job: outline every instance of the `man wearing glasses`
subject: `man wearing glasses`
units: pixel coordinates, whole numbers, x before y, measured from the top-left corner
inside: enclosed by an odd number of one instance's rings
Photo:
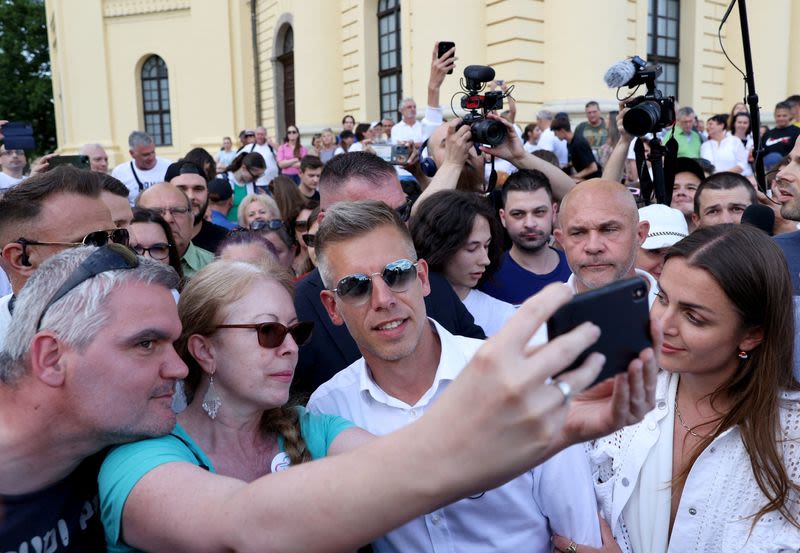
[[[14,299],[28,279],[46,259],[65,249],[85,244],[99,246],[111,241],[127,244],[128,234],[126,229],[116,229],[109,210],[101,199],[102,188],[99,174],[74,168],[70,166],[60,166],[46,173],[29,178],[25,183],[10,190],[0,199],[0,246],[2,250],[0,261],[11,282],[12,293],[0,299],[0,345],[6,335],[14,304]]]
[[[320,293],[324,288],[319,272],[316,268],[296,285],[295,306],[300,319],[316,321],[315,331],[310,342],[301,348],[293,387],[297,393],[309,394],[339,371],[345,368],[360,356],[356,343],[346,327],[333,324],[320,300]],[[364,151],[339,155],[326,164],[320,178],[319,188],[322,212],[337,203],[369,199],[383,202],[394,209],[403,221],[407,221],[411,211],[411,204],[404,193],[393,166],[376,155]],[[485,335],[444,277],[437,273],[430,273],[431,293],[425,299],[427,312],[449,331],[458,335],[484,339]]]
[[[187,196],[173,184],[163,182],[150,187],[141,194],[137,201],[137,206],[158,212],[170,225],[177,250],[181,257],[181,265],[185,279],[191,278],[195,273],[213,261],[214,257],[212,253],[193,244],[194,220],[191,204]]]
[[[430,291],[426,260],[417,259],[410,233],[395,211],[379,201],[338,203],[327,211],[316,236],[317,264],[325,287],[321,299],[334,325],[346,325],[363,356],[318,388],[311,397],[307,407],[313,412],[340,415],[378,436],[396,431],[420,418],[453,382],[484,341],[451,334],[426,313],[424,298]],[[393,531],[372,544],[376,552],[413,552],[455,551],[472,553],[494,551],[551,551],[550,535],[577,533],[596,547],[601,544],[591,472],[581,445],[563,452],[534,469],[501,486],[434,510]]]

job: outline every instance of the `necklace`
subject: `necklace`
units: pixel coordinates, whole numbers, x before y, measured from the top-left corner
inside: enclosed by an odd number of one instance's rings
[[[674,405],[676,414],[678,418],[680,425],[691,435],[700,439],[706,439],[709,437],[708,435],[704,436],[697,433],[685,423],[678,408],[677,403],[677,396]]]

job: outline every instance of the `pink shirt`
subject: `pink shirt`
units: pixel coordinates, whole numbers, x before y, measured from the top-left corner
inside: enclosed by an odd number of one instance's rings
[[[289,143],[285,143],[280,145],[277,152],[277,158],[278,162],[292,159],[296,157],[294,154],[294,148]],[[287,167],[281,169],[281,173],[285,175],[299,175],[300,171],[299,167]],[[307,149],[301,145],[299,160],[307,154]]]

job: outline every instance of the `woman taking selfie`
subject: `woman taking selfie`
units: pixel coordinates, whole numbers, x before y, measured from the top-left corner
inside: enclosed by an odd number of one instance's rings
[[[800,386],[791,373],[794,326],[791,283],[784,256],[767,234],[747,225],[718,225],[697,230],[670,249],[659,281],[660,293],[650,315],[663,324],[664,340],[660,355],[662,370],[656,388],[656,407],[641,422],[589,443],[597,497],[609,527],[603,550],[648,553],[703,551],[779,552],[800,550]],[[560,551],[588,553],[594,550],[560,537],[553,542]]]
[[[190,542],[178,529],[185,514],[178,505],[203,500],[188,489],[185,498],[169,497],[167,504],[176,508],[165,513],[159,488],[168,481],[190,475],[203,480],[218,478],[213,473],[250,482],[266,474],[277,472],[307,461],[348,450],[372,438],[369,434],[336,416],[311,414],[301,407],[286,406],[299,348],[310,338],[313,324],[296,320],[289,277],[279,268],[267,268],[236,261],[216,261],[198,273],[184,290],[178,307],[183,330],[175,347],[190,370],[185,382],[188,406],[178,417],[178,423],[170,435],[123,446],[113,451],[105,461],[100,476],[103,518],[110,551],[155,550],[183,550]]]

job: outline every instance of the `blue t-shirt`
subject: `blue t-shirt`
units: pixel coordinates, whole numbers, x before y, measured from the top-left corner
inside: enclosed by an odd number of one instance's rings
[[[123,508],[129,494],[141,478],[156,467],[171,462],[184,462],[194,464],[215,474],[212,462],[186,431],[178,423],[171,433],[165,436],[122,445],[112,449],[102,464],[98,478],[101,514],[109,552],[130,552],[137,551],[120,540]],[[349,421],[334,415],[312,414],[303,407],[298,406],[300,430],[312,459],[325,457],[332,442],[344,430],[355,425]],[[289,461],[287,457],[276,470],[286,469]],[[283,436],[278,437],[280,452],[284,451]]]
[[[549,273],[541,275],[529,271],[521,266],[510,256],[510,252],[506,251],[502,257],[500,266],[493,276],[479,287],[480,290],[495,298],[513,305],[519,305],[531,296],[537,293],[548,284],[555,282],[566,282],[572,274],[563,251],[550,248],[558,254],[559,262],[556,268]]]

